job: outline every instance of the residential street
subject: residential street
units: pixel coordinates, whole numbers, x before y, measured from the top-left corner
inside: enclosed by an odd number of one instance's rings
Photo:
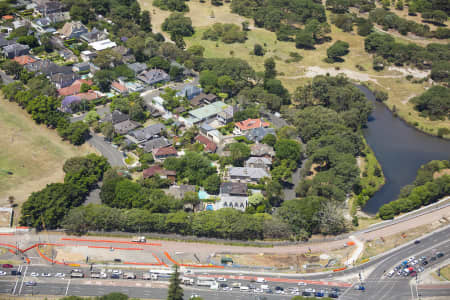
[[[106,157],[111,166],[125,166],[124,162],[123,161],[123,154],[109,143],[104,140],[103,137],[101,137],[95,134],[92,134],[90,139],[88,141],[89,144],[94,147],[99,151],[100,151],[102,155]]]

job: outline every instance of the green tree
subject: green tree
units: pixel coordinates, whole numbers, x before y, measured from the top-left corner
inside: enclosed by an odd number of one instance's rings
[[[142,10],[140,21],[140,26],[142,30],[146,32],[150,32],[152,31],[152,27],[151,20],[150,12],[146,10],[144,10],[143,12]]]
[[[300,30],[297,34],[295,40],[296,48],[303,49],[314,49],[314,40],[311,33],[308,32],[304,30]]]
[[[109,92],[111,87],[111,84],[114,78],[113,72],[109,70],[100,70],[95,73],[94,77],[94,81],[99,88],[101,92]]]
[[[185,17],[183,13],[173,13],[167,18],[166,18],[162,25],[162,29],[176,36],[176,35],[185,36],[192,36],[194,32],[194,28],[192,26],[192,22],[190,18],[189,17]]]
[[[266,80],[275,78],[277,74],[276,68],[276,64],[274,58],[271,57],[271,58],[266,59],[264,62],[265,71],[264,72],[264,77]]]
[[[228,148],[231,154],[231,158],[234,166],[243,166],[244,161],[250,157],[251,152],[250,147],[243,143],[233,143],[228,146]]]
[[[13,76],[14,79],[18,79],[20,74],[23,70],[24,68],[17,62],[13,60],[6,60],[1,65],[3,70],[5,70],[5,73],[8,75]]]
[[[265,52],[264,48],[259,44],[255,44],[254,46],[253,53],[254,55],[259,56],[264,56]]]
[[[342,60],[342,58],[340,57],[347,55],[349,52],[349,44],[346,42],[340,41],[338,40],[331,46],[327,49],[327,54],[328,58],[334,61]]]
[[[181,281],[180,276],[177,265],[175,265],[173,274],[171,275],[169,288],[168,289],[168,295],[167,300],[183,300],[183,290],[181,286]]]
[[[270,146],[274,146],[276,142],[276,138],[275,135],[271,134],[267,134],[261,141],[261,143],[262,143],[266,144]]]
[[[27,36],[18,37],[17,42],[21,44],[27,45],[31,48],[34,48],[39,46],[39,42],[37,38],[35,36],[31,35]]]
[[[96,111],[95,110],[91,110],[85,115],[84,120],[84,121],[90,125],[92,125],[92,123],[100,119],[100,117]]]
[[[245,31],[249,31],[249,23],[248,21],[244,21],[240,24],[242,25],[242,30]]]
[[[396,5],[396,9],[399,10],[403,10],[404,7],[403,0],[397,0]]]
[[[209,194],[213,194],[217,195],[219,193],[220,187],[221,182],[220,177],[218,174],[212,174],[212,175],[206,178],[203,185],[204,185],[205,189]]]
[[[276,157],[281,160],[286,159],[292,160],[296,162],[300,162],[302,158],[302,149],[300,143],[294,140],[284,139],[279,139],[276,143],[274,147],[276,153]]]

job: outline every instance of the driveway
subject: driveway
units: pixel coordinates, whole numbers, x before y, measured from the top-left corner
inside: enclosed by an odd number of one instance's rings
[[[93,133],[91,137],[88,141],[88,143],[98,150],[104,157],[106,157],[111,166],[125,166],[124,162],[123,161],[123,154],[109,143],[104,140],[103,137],[101,137]]]

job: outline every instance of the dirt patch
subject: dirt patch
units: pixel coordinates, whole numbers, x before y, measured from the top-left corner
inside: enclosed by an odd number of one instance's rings
[[[450,169],[444,169],[438,172],[436,172],[433,174],[433,178],[436,179],[445,175],[450,175]]]
[[[9,208],[1,208],[0,206],[0,227],[10,227],[10,222],[12,215],[12,210]]]

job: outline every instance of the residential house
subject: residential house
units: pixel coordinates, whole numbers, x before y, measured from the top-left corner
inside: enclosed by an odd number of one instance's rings
[[[91,68],[91,64],[88,62],[80,62],[82,63],[77,63],[73,65],[72,70],[75,72],[89,72]]]
[[[136,143],[136,144],[140,144],[149,140],[160,137],[161,133],[165,130],[165,126],[161,123],[157,123],[146,127],[144,128],[135,130],[129,133],[129,139]]]
[[[80,93],[68,96],[66,96],[63,100],[61,104],[61,111],[68,113],[72,113],[73,105],[74,105],[83,101],[91,101],[100,98],[101,96],[99,92],[90,90],[91,91],[89,91],[85,93]]]
[[[32,63],[36,61],[36,59],[28,55],[24,55],[20,56],[17,56],[12,59],[21,65],[24,66],[24,65]]]
[[[275,129],[273,128],[257,127],[259,128],[256,128],[249,130],[245,133],[245,137],[249,140],[255,142],[261,142],[264,137],[269,134],[276,135]]]
[[[234,106],[230,106],[225,109],[218,114],[217,116],[217,120],[221,123],[225,125],[233,121],[234,117],[234,114],[238,111],[238,107],[236,105]]]
[[[218,144],[222,143],[223,139],[223,135],[217,130],[213,127],[205,122],[206,123],[201,124],[199,128],[201,134],[212,140],[214,143]]]
[[[126,86],[117,81],[113,81],[115,82],[112,82],[111,87],[112,90],[120,94],[123,94],[128,92],[128,90]]]
[[[176,96],[181,97],[185,97],[189,100],[190,100],[196,96],[198,96],[203,90],[202,88],[192,84],[187,84],[189,85],[185,85],[181,90],[176,93]]]
[[[41,3],[36,3],[37,5],[35,9],[42,15],[46,17],[50,14],[60,13],[64,11],[66,9],[66,5],[62,2],[58,1],[41,1]]]
[[[168,191],[166,192],[170,195],[171,195],[177,199],[182,199],[185,197],[186,193],[191,192],[195,193],[196,191],[196,186],[192,185],[173,185],[171,186],[170,186]]]
[[[168,179],[173,183],[176,181],[176,171],[172,170],[167,170],[163,169],[160,165],[154,165],[144,170],[143,171],[143,177],[144,179],[154,177],[152,176],[159,175],[161,178]]]
[[[16,29],[22,27],[28,26],[30,25],[30,21],[29,21],[25,19],[19,19],[14,21],[13,20],[12,24],[15,30]]]
[[[220,187],[220,192],[219,196],[220,200],[215,203],[215,209],[228,208],[232,208],[240,210],[245,211],[248,205],[248,191],[247,184],[238,182],[223,182]]]
[[[81,52],[80,57],[84,62],[88,62],[94,59],[97,55],[96,53],[89,50],[85,50]]]
[[[148,85],[153,85],[158,83],[170,81],[170,77],[165,71],[158,69],[150,69],[152,70],[145,71],[136,77],[143,82]]]
[[[73,72],[71,67],[65,66],[60,66],[54,63],[49,60],[36,60],[38,61],[25,65],[25,67],[28,71],[33,72],[40,74],[44,74],[46,76],[52,76],[52,75],[60,73],[65,74],[72,74]]]
[[[204,151],[210,153],[215,153],[217,149],[217,145],[210,139],[205,136],[201,135],[199,135],[195,137],[195,140],[205,146]]]
[[[57,12],[53,13],[50,13],[45,16],[50,19],[52,23],[59,23],[64,22],[70,20],[70,16],[69,12]]]
[[[58,54],[62,57],[65,62],[78,62],[78,58],[77,56],[73,54],[73,52],[66,48],[63,49],[58,51]]]
[[[270,123],[262,121],[261,119],[248,119],[240,122],[236,122],[235,125],[233,132],[234,134],[239,135],[245,134],[248,131],[255,128],[265,127],[269,127]]]
[[[275,155],[275,151],[274,151],[273,147],[270,146],[265,144],[254,144],[250,146],[251,152],[251,156],[264,157],[272,159]]]
[[[267,170],[262,168],[237,167],[230,167],[228,171],[228,175],[231,180],[248,183],[258,183],[262,178],[266,177],[270,178],[271,177]]]
[[[83,25],[80,21],[72,21],[64,24],[64,26],[59,30],[60,34],[61,34],[68,39],[76,38],[80,38],[81,35],[88,32],[88,31],[87,27]]]
[[[98,29],[94,27],[90,32],[88,32],[81,34],[80,39],[88,43],[91,43],[96,42],[102,40],[104,40],[108,38],[108,34],[106,30],[98,30]]]
[[[80,79],[80,75],[72,72],[73,73],[57,73],[50,76],[50,81],[55,85],[57,89],[61,89],[67,87],[71,85],[78,79]]]
[[[189,111],[189,115],[187,118],[183,118],[184,123],[187,127],[191,127],[196,124],[216,118],[219,113],[228,107],[228,105],[221,101],[216,101],[218,102],[215,102],[197,109]]]
[[[119,123],[113,124],[115,132],[120,135],[124,135],[133,130],[141,126],[140,123],[130,120],[126,120]]]
[[[152,106],[158,110],[165,113],[166,112],[167,112],[166,108],[164,106],[165,101],[162,97],[158,96],[154,97],[153,96],[151,103],[152,101]]]
[[[100,120],[101,123],[111,122],[113,125],[129,120],[129,115],[121,112],[122,111],[116,110],[112,111],[114,112],[105,115],[103,119]]]
[[[3,21],[10,21],[14,20],[14,16],[10,15],[3,15],[2,18]]]
[[[33,23],[37,26],[38,30],[43,31],[45,31],[45,28],[49,27],[52,23],[52,21],[47,17],[42,17],[44,18],[39,18],[34,20]]]
[[[91,47],[96,51],[100,51],[116,47],[117,45],[117,44],[109,39],[104,39],[106,40],[102,40],[90,43],[88,45]]]
[[[148,141],[140,145],[144,150],[147,153],[153,152],[154,149],[163,148],[167,147],[171,145],[171,142],[164,137],[158,137],[160,138],[155,138]]]
[[[128,64],[127,63],[127,67],[133,71],[135,76],[139,74],[148,69],[147,65],[144,63],[134,62],[136,63]]]
[[[25,45],[14,43],[3,47],[2,51],[5,58],[7,58],[11,59],[16,57],[17,56],[27,55],[28,54],[30,49],[28,45]]]
[[[180,115],[185,112],[186,112],[186,111],[185,107],[181,106],[180,106],[176,108],[175,107],[174,113],[178,115]]]
[[[83,83],[89,85],[90,87],[93,83],[92,80],[79,79],[79,80],[74,81],[70,86],[63,88],[62,88],[58,90],[58,94],[61,96],[67,96],[74,95],[80,93],[80,90]]]
[[[177,156],[177,152],[175,148],[171,146],[168,147],[153,149],[152,153],[155,160],[163,160],[169,157],[175,157]]]
[[[272,165],[272,160],[268,158],[264,157],[250,157],[246,162],[245,160],[244,166],[250,168],[262,168],[267,170],[269,172]]]
[[[218,98],[216,95],[212,94],[206,94],[202,92],[200,93],[191,99],[190,98],[190,103],[193,107],[200,106],[213,103],[214,102],[218,100]]]
[[[6,46],[12,45],[17,43],[16,41],[17,39],[8,40],[4,37],[6,37],[6,35],[4,36],[0,36],[0,48],[4,48]]]

